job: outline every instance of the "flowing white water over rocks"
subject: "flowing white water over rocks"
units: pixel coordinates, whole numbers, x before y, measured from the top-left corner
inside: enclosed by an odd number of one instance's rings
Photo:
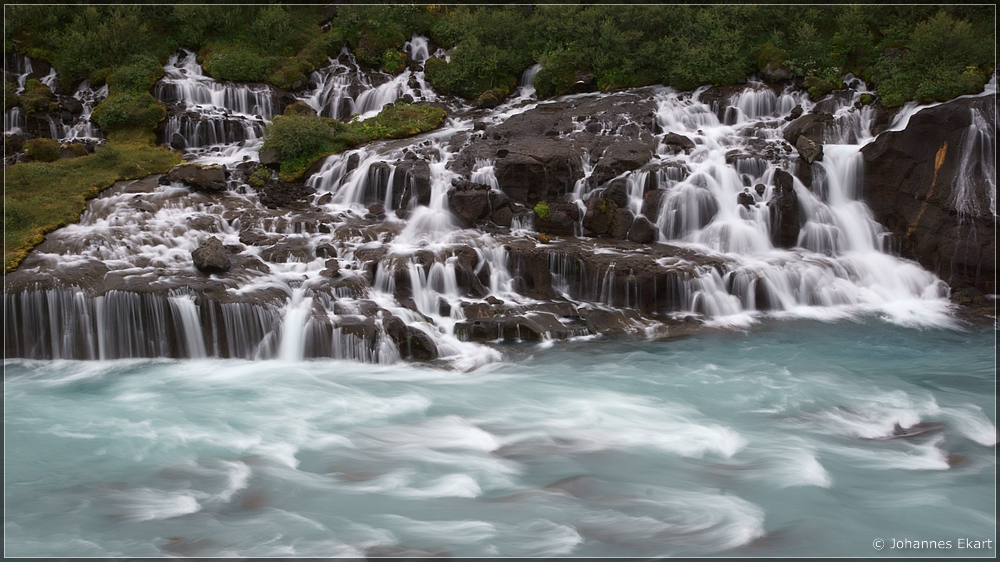
[[[766,316],[836,319],[872,314],[906,326],[951,326],[947,285],[914,263],[886,253],[885,232],[860,198],[862,169],[859,148],[871,139],[872,111],[858,102],[865,86],[812,103],[800,93],[752,83],[719,106],[700,102],[704,89],[686,95],[662,88],[644,91],[657,108],[648,119],[626,116],[626,126],[651,128],[657,144],[649,163],[608,180],[594,181],[603,155],[584,152],[578,165],[583,175],[567,195],[579,211],[574,231],[582,236],[588,206],[620,180],[626,184],[624,209],[654,225],[657,242],[692,253],[651,259],[664,275],[652,278],[653,306],[636,281],[632,258],[644,255],[643,246],[628,250],[597,244],[588,250],[606,261],[596,272],[563,252],[572,243],[556,237],[546,259],[557,304],[528,296],[533,278],[523,254],[524,243],[534,248],[534,212],[516,211],[506,227],[470,230],[448,202],[462,182],[485,187],[488,206],[507,197],[497,177],[497,158],[477,158],[466,175],[455,171],[458,155],[477,139],[477,131],[531,111],[559,110],[560,104],[602,99],[605,94],[586,94],[538,102],[530,85],[537,67],[526,72],[518,95],[491,111],[458,106],[443,128],[410,140],[381,142],[329,157],[306,183],[313,192],[302,205],[280,209],[264,204],[237,172],[237,165],[256,157],[263,125],[287,103],[269,86],[220,83],[204,75],[192,52],[172,56],[154,92],[172,108],[164,139],[202,162],[227,164],[236,190],[214,195],[191,193],[180,185],[126,187],[94,201],[80,222],[50,236],[73,251],[39,249],[39,259],[72,279],[72,269],[99,261],[125,282],[121,290],[98,292],[72,284],[7,295],[9,324],[21,328],[6,338],[8,352],[24,357],[108,358],[145,356],[279,358],[339,357],[371,362],[440,358],[466,370],[501,358],[493,347],[465,340],[519,340],[532,334],[543,339],[588,334],[578,315],[594,309],[621,309],[622,321],[632,333],[663,333],[659,323],[690,317],[715,326],[747,326]],[[419,67],[428,58],[426,38],[414,37],[406,47],[415,65],[395,77],[362,71],[348,51],[312,75],[312,85],[299,98],[327,117],[374,116],[387,102],[437,100]],[[820,107],[834,117],[823,126],[824,157],[811,165],[809,186],[800,181],[781,138],[789,113],[799,105],[806,113]],[[189,253],[212,235],[237,254],[234,272],[210,279],[195,272]],[[990,166],[993,142],[986,119],[977,115],[963,146],[969,166]],[[800,211],[797,239],[781,247],[773,203],[782,189],[793,194]],[[133,330],[114,331],[105,318],[129,311]],[[579,120],[572,131],[609,135],[613,127]],[[508,312],[483,322],[481,305]],[[82,85],[77,97],[86,103],[96,96]],[[144,337],[163,327],[170,335],[158,340]],[[69,136],[89,136],[93,130],[75,127]],[[995,180],[988,188],[995,209]],[[983,187],[959,185],[957,193]]]

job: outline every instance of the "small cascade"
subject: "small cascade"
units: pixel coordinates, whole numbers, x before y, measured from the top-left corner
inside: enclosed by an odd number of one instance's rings
[[[178,334],[183,334],[183,356],[189,358],[206,358],[207,354],[204,335],[202,331],[200,313],[193,297],[187,293],[169,297],[172,315],[181,323],[174,328]]]
[[[89,139],[94,139],[99,138],[99,130],[91,123],[90,118],[93,108],[108,96],[108,86],[105,85],[96,90],[92,89],[88,81],[85,80],[77,89],[77,91],[72,96],[81,102],[82,110],[81,114],[66,133],[62,140]]]
[[[434,148],[438,155],[438,160],[429,163],[430,173],[430,188],[429,204],[415,209],[406,226],[397,239],[398,242],[406,244],[439,243],[448,239],[450,234],[455,230],[455,223],[448,204],[447,193],[452,184],[452,180],[458,178],[457,174],[448,169],[448,162],[453,156],[446,145],[436,142]]]
[[[163,102],[181,102],[189,109],[205,112],[213,112],[226,116],[236,113],[242,116],[256,116],[260,118],[269,118],[281,109],[272,88],[264,85],[232,84],[219,82],[204,75],[201,67],[197,62],[195,53],[183,49],[181,52],[173,55],[164,67],[165,75],[154,87],[155,98]]]
[[[495,175],[494,159],[477,159],[474,166],[471,176],[471,182],[475,184],[487,185],[494,191],[500,191],[499,183]]]
[[[520,97],[529,97],[535,94],[534,81],[535,77],[542,67],[542,65],[536,63],[530,67],[524,72],[519,81]]]
[[[4,130],[5,134],[23,134],[27,126],[26,116],[21,107],[14,107],[4,113]]]
[[[15,92],[17,94],[23,93],[28,79],[34,71],[30,57],[17,52],[14,52],[6,55],[5,74],[10,75],[17,84]]]
[[[6,54],[5,75],[16,83],[16,95],[24,92],[26,83],[33,70],[30,58],[17,52]],[[4,113],[4,134],[23,134],[27,128],[27,121],[25,113],[21,107],[13,107]]]
[[[307,299],[304,288],[295,288],[289,299],[282,321],[281,337],[278,350],[278,358],[284,361],[293,362],[303,360],[305,349],[306,320],[308,320],[312,306],[312,299]]]
[[[337,58],[330,58],[327,65],[311,74],[310,78],[315,87],[299,99],[309,105],[322,116],[345,120],[356,114],[364,120],[375,115],[385,106],[407,96],[414,101],[432,101],[437,98],[425,81],[423,72],[407,69],[395,77],[381,73],[364,73],[346,46]],[[413,58],[417,63],[427,59],[427,39],[416,35],[405,48],[416,49],[417,56],[424,56],[420,60]]]
[[[996,133],[995,106],[987,104],[986,111],[970,107],[971,123],[964,135],[959,149],[961,156],[959,168],[955,176],[951,205],[958,213],[960,220],[979,214],[988,206],[989,211],[995,218],[997,214],[996,200],[997,196],[995,160],[995,139]],[[994,115],[986,115],[991,110]]]
[[[39,79],[40,83],[48,87],[55,92],[58,88],[58,76],[57,72],[55,68],[51,68],[49,73],[45,76]]]
[[[422,64],[430,57],[429,48],[429,40],[425,37],[417,35],[413,35],[410,41],[404,44],[403,50],[407,53],[412,61],[417,63]]]

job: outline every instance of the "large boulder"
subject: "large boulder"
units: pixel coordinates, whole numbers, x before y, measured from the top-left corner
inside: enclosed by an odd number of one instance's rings
[[[823,149],[822,144],[815,142],[806,136],[803,135],[798,137],[795,144],[796,149],[805,162],[810,165],[815,161],[822,161],[823,157]]]
[[[212,274],[225,273],[231,269],[232,263],[226,249],[219,238],[213,236],[208,239],[192,252],[192,259],[195,266],[199,271],[208,274]]]
[[[488,186],[466,182],[457,182],[457,186],[448,192],[448,199],[451,210],[461,221],[465,226],[471,228],[480,220],[487,218],[490,214],[490,190]]]
[[[877,220],[896,236],[896,245],[903,256],[915,259],[955,287],[973,287],[985,293],[995,293],[996,229],[995,198],[995,125],[995,96],[955,100],[922,110],[912,116],[903,130],[883,133],[862,149],[865,163],[864,195]]]
[[[167,176],[170,181],[183,183],[196,190],[205,191],[222,191],[226,189],[226,169],[219,165],[202,165],[186,163],[176,166],[169,171]]]
[[[833,122],[833,116],[828,113],[811,113],[802,116],[790,122],[783,131],[783,138],[789,143],[795,146],[800,137],[804,137],[816,143],[822,143],[824,129],[826,125]]]
[[[768,203],[770,210],[770,226],[772,242],[775,246],[789,248],[794,247],[797,243],[802,220],[799,201],[794,190],[794,180],[792,175],[781,169],[775,171],[774,179],[775,185],[772,196]]]

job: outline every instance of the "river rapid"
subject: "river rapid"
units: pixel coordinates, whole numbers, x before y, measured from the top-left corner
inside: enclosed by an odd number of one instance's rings
[[[7,556],[353,556],[398,554],[472,556],[608,556],[731,555],[743,556],[992,555],[995,551],[957,550],[957,538],[995,539],[995,331],[914,330],[870,319],[829,323],[800,320],[762,323],[750,331],[722,331],[667,341],[632,342],[602,338],[515,347],[504,360],[472,372],[402,364],[378,366],[342,361],[9,361],[5,363],[6,492],[5,549]],[[952,540],[953,550],[874,550],[877,539]]]

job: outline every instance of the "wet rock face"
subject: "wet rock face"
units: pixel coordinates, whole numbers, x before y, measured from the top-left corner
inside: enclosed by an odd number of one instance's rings
[[[192,252],[192,259],[195,266],[199,271],[208,274],[218,274],[227,272],[231,269],[232,264],[227,251],[219,238],[213,236]]]
[[[500,189],[516,202],[533,203],[541,200],[554,201],[560,196],[572,191],[575,183],[584,176],[582,161],[587,156],[594,164],[593,182],[602,183],[626,171],[635,170],[646,164],[655,152],[656,140],[651,133],[655,106],[649,95],[629,93],[610,98],[582,99],[543,105],[511,117],[502,123],[486,127],[469,138],[469,144],[449,166],[456,172],[468,178],[477,160],[493,160]]]
[[[977,151],[988,145],[995,148],[995,133],[992,142],[986,143],[966,135],[976,110],[985,118],[986,123],[995,124],[995,97],[956,100],[922,110],[912,116],[904,130],[884,133],[862,149],[865,162],[864,195],[877,220],[893,233],[896,245],[903,256],[915,259],[955,287],[973,287],[985,293],[995,293],[996,223],[987,191],[988,173],[980,164],[986,159]]]

